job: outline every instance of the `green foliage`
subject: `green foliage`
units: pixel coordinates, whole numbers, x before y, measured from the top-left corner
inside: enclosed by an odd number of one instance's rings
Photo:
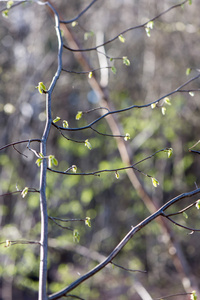
[[[197,298],[196,291],[193,291],[190,297],[191,300],[197,300]]]
[[[85,141],[85,145],[90,151],[92,148],[92,147],[89,141],[88,140],[87,138]]]
[[[79,243],[80,239],[80,235],[78,231],[78,230],[75,229],[73,232],[73,241],[77,243]]]
[[[54,155],[49,155],[48,158],[48,167],[51,168],[53,167],[51,166],[57,166],[58,164],[58,162]]]
[[[123,59],[123,64],[127,65],[125,66],[130,66],[130,62],[128,58],[125,56],[121,59]]]
[[[54,123],[58,122],[61,118],[60,117],[56,117],[53,121],[53,123]]]
[[[154,187],[156,187],[160,184],[159,183],[157,179],[152,177],[151,180],[152,178],[152,183]]]
[[[43,82],[39,82],[37,87],[36,87],[38,90],[40,94],[42,94],[46,92],[47,90]]]
[[[21,193],[22,198],[25,198],[28,193],[28,187],[25,187]]]
[[[121,43],[125,43],[125,39],[123,35],[122,34],[118,36],[119,40]]]
[[[82,111],[78,111],[78,113],[76,115],[76,120],[80,120],[82,118],[83,112]]]
[[[68,122],[65,120],[63,120],[63,126],[64,128],[68,128],[69,126]]]

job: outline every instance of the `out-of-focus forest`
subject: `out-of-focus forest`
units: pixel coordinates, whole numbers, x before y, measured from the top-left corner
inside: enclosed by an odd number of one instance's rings
[[[100,176],[88,175],[63,175],[49,171],[47,177],[48,216],[63,219],[78,219],[91,218],[91,227],[86,226],[84,221],[59,222],[59,226],[49,218],[48,292],[53,293],[63,288],[92,268],[110,253],[131,228],[147,217],[166,202],[180,194],[194,190],[199,186],[200,155],[189,150],[199,139],[200,96],[198,91],[200,80],[195,80],[178,92],[168,96],[170,102],[161,101],[153,107],[148,104],[173,91],[199,73],[199,42],[200,34],[199,1],[193,0],[191,5],[187,2],[154,20],[153,28],[146,29],[142,27],[123,33],[124,42],[117,39],[96,50],[81,52],[63,50],[63,70],[52,95],[52,115],[68,121],[70,127],[83,127],[106,113],[106,109],[93,110],[107,103],[112,110],[118,110],[133,106],[148,105],[143,108],[136,108],[112,115],[122,134],[130,133],[130,140],[101,135],[90,129],[74,132],[64,132],[66,140],[53,125],[48,140],[47,153],[55,156],[59,163],[55,170],[64,171],[73,165],[77,165],[77,174],[127,167],[128,158],[131,165],[167,147],[173,149],[173,154],[169,159],[166,152],[160,152],[137,165],[139,171],[129,176],[126,171],[101,172]],[[192,230],[183,229],[166,220],[165,225],[155,220],[135,235],[113,261],[125,269],[110,265],[71,292],[84,299],[135,300],[160,298],[170,294],[184,294],[194,286],[200,289],[199,281],[200,273],[199,255],[200,241],[198,232],[193,232],[192,228],[200,229],[200,211],[194,207],[188,211],[171,217],[175,221]],[[8,17],[0,15],[0,147],[13,142],[41,138],[45,123],[45,95],[40,95],[36,87],[40,81],[49,86],[57,68],[57,42],[54,19],[45,5],[39,5],[33,1],[16,6],[9,10]],[[0,150],[0,242],[17,241],[10,248],[2,244],[0,250],[0,300],[23,299],[36,299],[38,288],[39,264],[39,245],[22,242],[40,240],[40,219],[39,192],[30,192],[24,199],[19,191],[27,187],[39,190],[39,169],[35,162],[37,158],[27,147],[27,142]],[[82,49],[93,48],[111,39],[128,28],[143,24],[180,1],[170,0],[157,1],[153,0],[118,0],[114,1],[97,1],[76,22],[66,25],[68,35],[63,35],[63,43],[74,50],[76,44]],[[70,20],[77,16],[90,2],[85,0],[68,1],[54,0],[52,4],[64,20]],[[96,123],[94,129],[109,136],[113,134],[107,117]],[[198,196],[187,198],[169,209],[170,213],[177,212],[198,199]],[[83,66],[83,60],[94,71],[90,79]],[[91,151],[82,143],[73,142],[88,139],[91,145]],[[79,243],[73,239],[73,229],[80,233]],[[169,299],[190,299],[190,295],[181,295]],[[83,111],[82,119],[76,120],[77,111]],[[39,143],[32,143],[31,147],[39,152]],[[158,187],[152,186],[152,177],[159,181]],[[123,64],[122,56],[128,58],[130,65]],[[4,0],[0,5],[0,9],[7,7]],[[126,269],[137,270],[146,272],[130,272]],[[198,151],[200,144],[191,149]],[[185,74],[189,67],[191,74]],[[124,143],[128,149],[125,154]],[[100,86],[102,94],[97,92]]]

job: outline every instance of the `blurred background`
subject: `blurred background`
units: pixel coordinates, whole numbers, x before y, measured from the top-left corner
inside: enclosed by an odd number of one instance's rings
[[[161,152],[137,166],[139,170],[157,179],[160,185],[155,189],[150,178],[137,171],[137,180],[145,192],[144,198],[137,187],[130,180],[125,171],[119,171],[119,180],[115,176],[115,172],[103,173],[99,176],[62,175],[48,171],[47,182],[48,216],[66,219],[78,219],[91,218],[91,229],[83,221],[59,223],[72,229],[63,229],[49,219],[49,233],[48,290],[50,294],[66,286],[92,268],[111,252],[129,230],[151,214],[155,207],[159,207],[177,195],[196,189],[199,184],[199,155],[188,151],[199,139],[199,120],[200,98],[199,93],[180,92],[170,96],[171,105],[161,102],[156,107],[136,108],[114,116],[122,135],[129,132],[131,139],[126,143],[131,165],[166,147],[173,147],[173,155],[168,159],[166,153]],[[67,49],[63,49],[63,68],[70,72],[62,72],[52,95],[52,115],[68,121],[70,127],[80,127],[88,124],[99,117],[103,110],[99,109],[83,115],[80,120],[76,120],[77,111],[87,111],[101,106],[106,102],[114,111],[134,105],[146,105],[173,91],[198,73],[200,25],[198,1],[193,1],[192,5],[186,4],[170,11],[156,20],[149,37],[144,27],[132,30],[124,34],[125,43],[120,42],[118,38],[97,51],[86,51],[81,57],[91,66],[91,70],[103,67],[112,67],[93,72],[93,79],[88,79],[88,74],[78,74],[83,71],[79,57]],[[45,126],[45,95],[40,95],[35,87],[42,81],[48,88],[57,68],[57,40],[53,19],[47,7],[32,3],[25,3],[12,8],[6,17],[0,16],[0,147],[13,142],[41,137]],[[169,294],[184,293],[197,284],[200,275],[199,254],[200,241],[198,232],[192,233],[168,222],[168,232],[165,226],[154,221],[134,236],[116,258],[114,262],[125,268],[147,272],[131,272],[115,267],[109,266],[78,287],[73,293],[84,299],[115,299],[124,300],[155,299]],[[30,193],[23,199],[18,191],[26,187],[39,189],[39,169],[35,163],[37,157],[26,147],[26,142],[0,151],[0,206],[0,241],[40,240],[40,214],[38,193]],[[170,0],[159,1],[147,0],[116,0],[112,1],[97,1],[76,23],[66,25],[68,36],[64,34],[64,44],[72,48],[71,43],[76,41],[81,49],[91,48],[113,38],[125,29],[143,24],[178,2]],[[57,170],[64,171],[73,165],[77,166],[77,173],[85,173],[105,169],[114,169],[126,166],[123,161],[118,148],[120,139],[99,135],[90,129],[76,132],[64,132],[69,139],[81,141],[88,139],[92,147],[91,151],[82,143],[76,143],[63,138],[56,128],[52,126],[48,142],[47,153],[54,155],[58,161]],[[7,248],[2,243],[0,254],[0,300],[21,299],[37,299],[39,263],[39,246],[18,244]],[[90,3],[86,0],[66,1],[51,1],[65,21],[73,19]],[[186,215],[180,214],[174,217],[175,221],[191,228],[200,228],[199,212],[194,206]],[[104,118],[93,127],[104,134],[113,134],[108,124]],[[194,197],[185,200],[170,208],[171,213],[176,212],[198,199]],[[101,95],[90,81],[95,79],[107,101],[102,103]],[[199,78],[183,89],[199,89]],[[73,241],[73,229],[80,233],[80,243]],[[121,58],[127,56],[131,66],[124,65]],[[174,259],[178,248],[180,252],[178,267]],[[35,142],[30,145],[34,150],[39,151],[39,144]],[[186,295],[170,299],[190,299]],[[6,2],[1,2],[0,9],[6,8]],[[190,74],[186,75],[187,67],[192,69]],[[144,203],[148,196],[151,204]],[[161,108],[166,107],[164,116]],[[173,243],[169,238],[173,233]],[[101,55],[104,50],[107,56]]]

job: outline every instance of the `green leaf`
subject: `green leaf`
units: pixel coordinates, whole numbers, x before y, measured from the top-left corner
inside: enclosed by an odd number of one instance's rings
[[[169,98],[167,97],[165,97],[164,100],[165,103],[170,106],[171,104],[171,102]]]
[[[152,102],[151,107],[153,110],[157,105],[158,102],[154,103],[153,104]]]
[[[149,21],[146,26],[148,28],[153,29],[154,25],[154,21]]]
[[[88,32],[85,32],[84,36],[84,40],[88,40],[88,38],[93,36],[94,34],[94,32],[92,31]]]
[[[8,1],[7,4],[7,9],[10,9],[14,3],[14,1]]]
[[[198,210],[200,209],[200,200],[197,200],[196,205],[195,205]]]
[[[122,34],[118,36],[118,37],[120,41],[120,42],[125,43],[125,39],[123,35]]]
[[[189,5],[193,4],[192,3],[192,0],[188,0]]]
[[[168,154],[168,158],[170,158],[171,157],[173,153],[173,149],[171,148],[167,149],[166,151]]]
[[[74,27],[79,24],[77,23],[79,22],[75,21],[73,22],[72,22],[71,26]]]
[[[4,10],[2,13],[2,15],[4,18],[8,18],[8,14],[9,10]]]
[[[186,71],[186,75],[189,75],[190,74],[192,69],[191,68],[187,68]]]
[[[157,179],[152,177],[151,180],[152,178],[152,183],[154,187],[156,187],[160,184],[159,183]]]
[[[44,158],[44,155],[41,153],[39,153],[39,156],[42,158]]]
[[[25,198],[28,192],[28,187],[25,187],[21,193],[22,198]]]
[[[92,148],[92,147],[89,141],[88,140],[87,138],[85,141],[85,145],[90,151]]]
[[[60,117],[56,117],[53,121],[53,123],[54,123],[58,122],[61,118]]]
[[[5,248],[7,248],[11,246],[11,241],[10,240],[6,240],[6,243]]]
[[[50,169],[53,165],[57,166],[58,164],[58,162],[54,155],[49,155],[48,158],[48,166]]]
[[[183,212],[183,216],[187,219],[188,219],[188,216],[186,212]]]
[[[114,74],[116,74],[117,71],[115,67],[113,66],[112,65],[111,70],[113,73]]]
[[[196,291],[193,291],[190,297],[191,300],[197,300],[197,298]]]
[[[190,91],[192,92],[189,92],[189,95],[192,97],[194,97],[195,93],[194,95],[194,92]]]
[[[91,221],[90,217],[86,217],[85,221],[85,225],[88,225],[86,226],[91,227]]]
[[[63,120],[63,126],[64,128],[68,128],[69,126],[67,121],[65,120]]]
[[[116,170],[115,175],[116,179],[119,179],[119,174]]]
[[[145,30],[148,37],[150,37],[150,28],[147,28],[146,26]]]
[[[161,109],[163,115],[167,114],[166,113],[166,107],[163,106]]]
[[[40,167],[43,159],[42,158],[38,158],[36,161],[37,166]]]
[[[76,120],[80,120],[82,116],[83,112],[82,111],[78,111],[78,113],[76,115]]]
[[[37,87],[35,88],[38,88],[39,93],[42,94],[46,92],[47,90],[43,82],[39,82]]]
[[[114,61],[113,60],[113,58],[110,58],[110,62]]]
[[[130,138],[130,134],[128,133],[127,132],[124,138],[125,141],[128,141]]]
[[[75,229],[73,232],[73,241],[79,243],[80,239],[80,235],[78,231],[78,230]]]
[[[90,80],[92,77],[93,73],[91,72],[89,72],[88,77]]]
[[[128,58],[125,56],[123,58],[122,56],[123,62],[123,64],[127,65],[125,66],[130,66],[130,62]]]
[[[72,165],[71,169],[73,173],[76,173],[77,169],[77,166],[76,165]]]

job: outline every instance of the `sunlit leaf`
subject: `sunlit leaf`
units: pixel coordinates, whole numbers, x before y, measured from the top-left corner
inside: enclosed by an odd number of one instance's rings
[[[195,93],[194,95],[194,92],[190,91],[192,92],[189,92],[189,95],[192,97],[194,97]]]
[[[120,41],[120,42],[125,43],[125,39],[123,35],[122,34],[118,36],[118,37]]]
[[[153,29],[154,23],[154,21],[149,21],[146,26],[148,28]]]
[[[76,165],[72,165],[71,169],[73,173],[76,173],[77,169],[77,166]]]
[[[48,158],[48,166],[50,169],[53,165],[56,166],[58,165],[58,162],[54,155],[49,155]]]
[[[63,126],[64,128],[68,128],[69,126],[67,121],[65,120],[63,120]]]
[[[28,192],[28,187],[25,187],[21,193],[22,198],[25,198]]]
[[[156,187],[160,184],[159,183],[157,179],[152,177],[151,180],[152,178],[152,183],[154,187]]]
[[[156,101],[156,103],[152,103],[151,106],[152,110],[153,109],[156,107],[157,103]]]
[[[186,212],[183,212],[183,216],[187,219],[188,219],[188,216]]]
[[[193,4],[192,3],[192,0],[188,0],[189,5]]]
[[[166,104],[170,106],[171,104],[171,102],[169,98],[167,97],[165,97],[164,100]]]
[[[85,221],[85,225],[88,225],[86,226],[91,227],[91,221],[90,217],[86,217]]]
[[[168,158],[170,158],[171,157],[173,153],[173,149],[171,148],[170,148],[167,150],[168,154]]]
[[[2,15],[4,18],[8,18],[8,14],[9,10],[4,10],[2,13]]]
[[[196,291],[193,291],[190,297],[191,300],[197,300],[198,299],[196,293]]]
[[[10,9],[11,7],[14,3],[14,1],[8,1],[7,4],[7,9]]]
[[[11,241],[10,240],[6,240],[5,248],[6,246],[6,248],[11,246]]]
[[[84,36],[84,40],[88,40],[88,38],[93,36],[94,34],[94,32],[92,31],[88,32],[85,32]]]
[[[127,132],[124,138],[125,141],[128,141],[130,138],[130,134],[128,133]]]
[[[79,24],[77,23],[79,22],[75,21],[73,22],[72,22],[71,26],[74,27]]]
[[[56,117],[53,121],[53,123],[54,123],[58,122],[61,118],[60,117]]]
[[[130,66],[130,62],[128,58],[125,56],[123,58],[122,56],[123,62],[123,64],[127,65],[125,66]]]
[[[77,243],[79,243],[80,239],[80,235],[78,231],[78,230],[75,229],[73,232],[73,241]]]
[[[116,170],[115,175],[116,179],[119,179],[119,174]]]
[[[191,68],[187,68],[186,71],[186,75],[189,75],[190,74],[192,69]]]
[[[115,67],[113,66],[112,65],[111,69],[114,75],[115,74],[116,74],[117,71]]]
[[[200,209],[200,200],[197,200],[196,205],[195,205],[198,210]]]
[[[43,160],[43,158],[38,158],[36,161],[37,166],[40,167]]]
[[[76,120],[80,120],[82,116],[83,112],[82,111],[78,111],[78,113],[76,115]]]
[[[92,77],[93,73],[91,72],[89,72],[88,77],[90,80]]]
[[[90,151],[92,148],[92,147],[89,141],[88,140],[87,138],[85,141],[85,145]]]
[[[43,82],[39,82],[37,87],[35,88],[38,88],[39,93],[42,94],[47,91],[47,90]]]
[[[166,107],[162,107],[161,110],[163,115],[167,114],[166,113]]]
[[[148,37],[152,36],[151,35],[150,32],[150,28],[146,27],[145,26],[145,30]]]

